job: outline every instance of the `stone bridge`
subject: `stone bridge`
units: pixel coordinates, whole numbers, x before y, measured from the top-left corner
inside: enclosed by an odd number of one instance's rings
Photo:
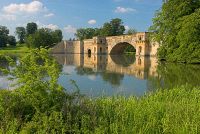
[[[152,56],[157,54],[157,50],[159,46],[160,45],[156,42],[150,41],[149,38],[149,33],[145,32],[140,32],[135,34],[129,35],[114,36],[104,37],[94,37],[93,39],[89,39],[81,41],[63,41],[55,46],[53,49],[53,53],[70,53],[89,54],[121,54],[123,53],[125,48],[130,45],[134,47],[136,51],[136,55],[141,56]]]

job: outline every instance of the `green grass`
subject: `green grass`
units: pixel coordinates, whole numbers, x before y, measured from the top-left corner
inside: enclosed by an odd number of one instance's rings
[[[97,132],[106,133],[117,133],[136,134],[140,133],[142,134],[146,133],[150,134],[161,133],[179,133],[184,134],[193,133],[195,134],[200,132],[200,93],[199,89],[188,90],[183,88],[178,88],[174,89],[161,91],[156,92],[155,94],[151,94],[138,99],[134,97],[127,98],[123,97],[119,97],[98,99],[94,102],[93,102],[96,107],[97,118],[96,123],[98,127],[94,130]]]
[[[16,47],[12,46],[4,47],[5,48],[0,48],[0,54],[7,54],[5,55],[13,54],[28,53],[29,52],[29,48],[24,45],[17,45]]]
[[[12,69],[4,66],[3,71],[14,76],[18,85],[14,90],[0,90],[0,134],[15,134],[19,133],[24,134],[31,134],[35,133],[42,134],[49,134],[53,133],[64,134],[113,134],[157,134],[161,133],[172,134],[176,133],[185,134],[195,134],[200,133],[200,87],[194,87],[187,85],[170,89],[160,90],[148,93],[148,94],[138,98],[133,96],[127,97],[120,96],[110,97],[91,98],[82,96],[77,92],[71,94],[67,92],[61,86],[57,84],[57,80],[61,71],[62,71],[60,67],[52,56],[50,56],[48,50],[42,48],[33,50],[19,59],[19,64],[14,64],[11,59],[7,59],[12,63]]]
[[[124,52],[125,55],[135,55],[137,53],[135,52]]]
[[[122,96],[114,97],[109,97],[93,99],[85,98],[79,98],[73,97],[66,99],[63,94],[56,92],[53,95],[48,92],[49,96],[42,97],[40,93],[36,93],[34,92],[27,95],[23,94],[19,94],[19,92],[11,91],[1,91],[0,98],[0,132],[6,132],[2,130],[7,130],[7,132],[16,133],[20,132],[25,133],[84,133],[86,134],[91,133],[102,134],[106,133],[123,134],[145,134],[170,133],[193,134],[200,133],[200,88],[187,89],[186,87],[181,87],[168,90],[161,90],[140,98],[132,97],[127,98]]]

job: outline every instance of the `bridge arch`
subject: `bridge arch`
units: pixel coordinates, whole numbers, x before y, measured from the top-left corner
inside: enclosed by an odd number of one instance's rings
[[[111,55],[122,54],[123,54],[126,48],[128,47],[132,47],[133,51],[137,52],[136,51],[136,49],[135,45],[133,45],[127,42],[120,42],[118,43],[111,48],[110,53]]]

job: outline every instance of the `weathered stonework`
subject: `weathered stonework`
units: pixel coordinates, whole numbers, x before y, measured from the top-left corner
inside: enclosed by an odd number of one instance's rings
[[[131,35],[112,36],[106,37],[95,37],[92,39],[88,39],[81,42],[82,41],[63,41],[54,47],[52,51],[54,52],[52,53],[71,53],[90,54],[122,54],[124,49],[128,46],[126,45],[132,45],[136,50],[136,55],[139,56],[153,56],[157,54],[157,50],[159,46],[159,44],[155,42],[151,42],[149,39],[149,33],[145,32],[141,32]]]

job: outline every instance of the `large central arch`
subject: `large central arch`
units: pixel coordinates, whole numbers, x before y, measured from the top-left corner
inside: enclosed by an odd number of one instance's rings
[[[134,47],[136,53],[136,49],[135,46],[132,45],[132,44],[125,42],[121,42],[119,43],[118,43],[114,46],[112,48],[110,52],[111,56],[112,55],[124,54],[125,49],[128,47]]]

